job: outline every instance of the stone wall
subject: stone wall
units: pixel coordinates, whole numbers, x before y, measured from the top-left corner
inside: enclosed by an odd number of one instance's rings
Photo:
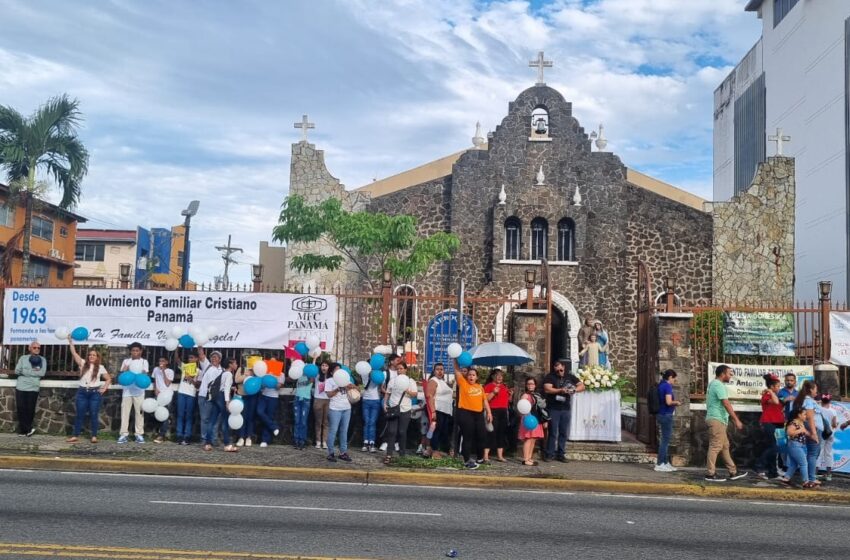
[[[779,306],[793,305],[795,273],[794,263],[795,207],[795,160],[787,157],[773,157],[759,165],[752,184],[747,191],[736,196],[731,201],[713,204],[714,243],[712,281],[715,301],[746,305],[772,304]]]
[[[727,432],[729,437],[732,457],[738,467],[746,469],[753,469],[760,453],[764,448],[762,430],[759,421],[761,412],[744,412],[738,411],[737,413],[745,429],[741,431],[736,430],[731,421]],[[690,440],[691,453],[690,462],[691,466],[705,466],[708,447],[708,433],[705,418],[705,410],[692,410],[690,420],[691,425]],[[718,472],[725,473],[725,464],[718,458],[717,466]]]
[[[689,331],[691,314],[657,314],[654,319],[654,326],[656,330],[658,369],[661,372],[672,369],[677,372],[676,383],[674,390],[675,399],[680,401],[681,405],[677,407],[674,416],[673,434],[669,450],[675,466],[687,465],[691,459],[691,418],[689,389],[692,376],[693,365],[692,342]],[[657,435],[660,442],[660,428]]]

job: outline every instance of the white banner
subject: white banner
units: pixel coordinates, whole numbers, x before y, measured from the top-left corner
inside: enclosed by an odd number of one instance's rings
[[[787,365],[776,366],[772,365],[725,364],[733,369],[733,377],[727,385],[729,399],[742,400],[759,400],[766,386],[763,376],[767,374],[772,374],[783,381],[786,374],[794,374],[797,378],[799,387],[803,380],[814,379],[813,366]],[[715,378],[714,371],[721,363],[709,362],[708,367],[708,376],[709,382]]]
[[[59,327],[85,327],[90,333],[87,343],[114,346],[125,346],[136,340],[146,346],[163,346],[173,327],[177,325],[188,328],[194,325],[204,330],[213,328],[216,334],[204,346],[211,348],[238,348],[281,349],[314,334],[320,337],[324,350],[333,349],[336,326],[336,296],[262,293],[44,288],[28,289],[10,288],[5,291],[3,344],[27,344],[36,339],[43,345],[67,344],[57,339],[53,332]]]
[[[837,312],[833,311],[829,313],[831,348],[830,361],[834,364],[839,365],[850,366],[850,312]]]

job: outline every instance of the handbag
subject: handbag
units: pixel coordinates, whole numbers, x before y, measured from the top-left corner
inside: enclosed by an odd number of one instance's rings
[[[347,397],[350,404],[355,404],[361,400],[361,392],[356,388],[352,387],[346,391]]]
[[[385,414],[385,419],[389,420],[394,419],[399,417],[401,413],[400,408],[400,404],[391,407],[387,407]]]

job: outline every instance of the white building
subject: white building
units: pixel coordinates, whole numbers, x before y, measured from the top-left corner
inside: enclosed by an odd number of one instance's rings
[[[834,299],[850,299],[848,277],[850,273],[850,215],[848,201],[850,194],[850,16],[850,0],[749,0],[745,9],[756,13],[763,23],[762,36],[729,76],[715,91],[714,116],[714,200],[727,200],[748,186],[759,162],[777,153],[779,147],[785,155],[796,157],[797,187],[796,230],[796,294],[799,299],[814,300],[818,280],[832,280]],[[780,145],[768,138],[778,134],[791,138]]]

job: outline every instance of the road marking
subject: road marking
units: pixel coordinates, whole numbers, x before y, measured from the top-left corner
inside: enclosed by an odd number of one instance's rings
[[[100,546],[86,546],[51,544],[17,543],[0,543],[0,555],[54,557],[79,558],[103,558],[127,560],[208,560],[212,558],[261,560],[375,560],[373,559],[336,556],[332,557],[322,556],[255,553],[227,551],[183,550],[173,549],[137,548]]]
[[[148,502],[152,504],[171,505],[203,506],[240,508],[273,509],[311,511],[353,513],[385,514],[398,515],[440,517],[443,515],[436,513],[383,510],[372,510],[350,509],[297,506],[269,505],[199,502],[173,501],[164,501],[152,500]]]

